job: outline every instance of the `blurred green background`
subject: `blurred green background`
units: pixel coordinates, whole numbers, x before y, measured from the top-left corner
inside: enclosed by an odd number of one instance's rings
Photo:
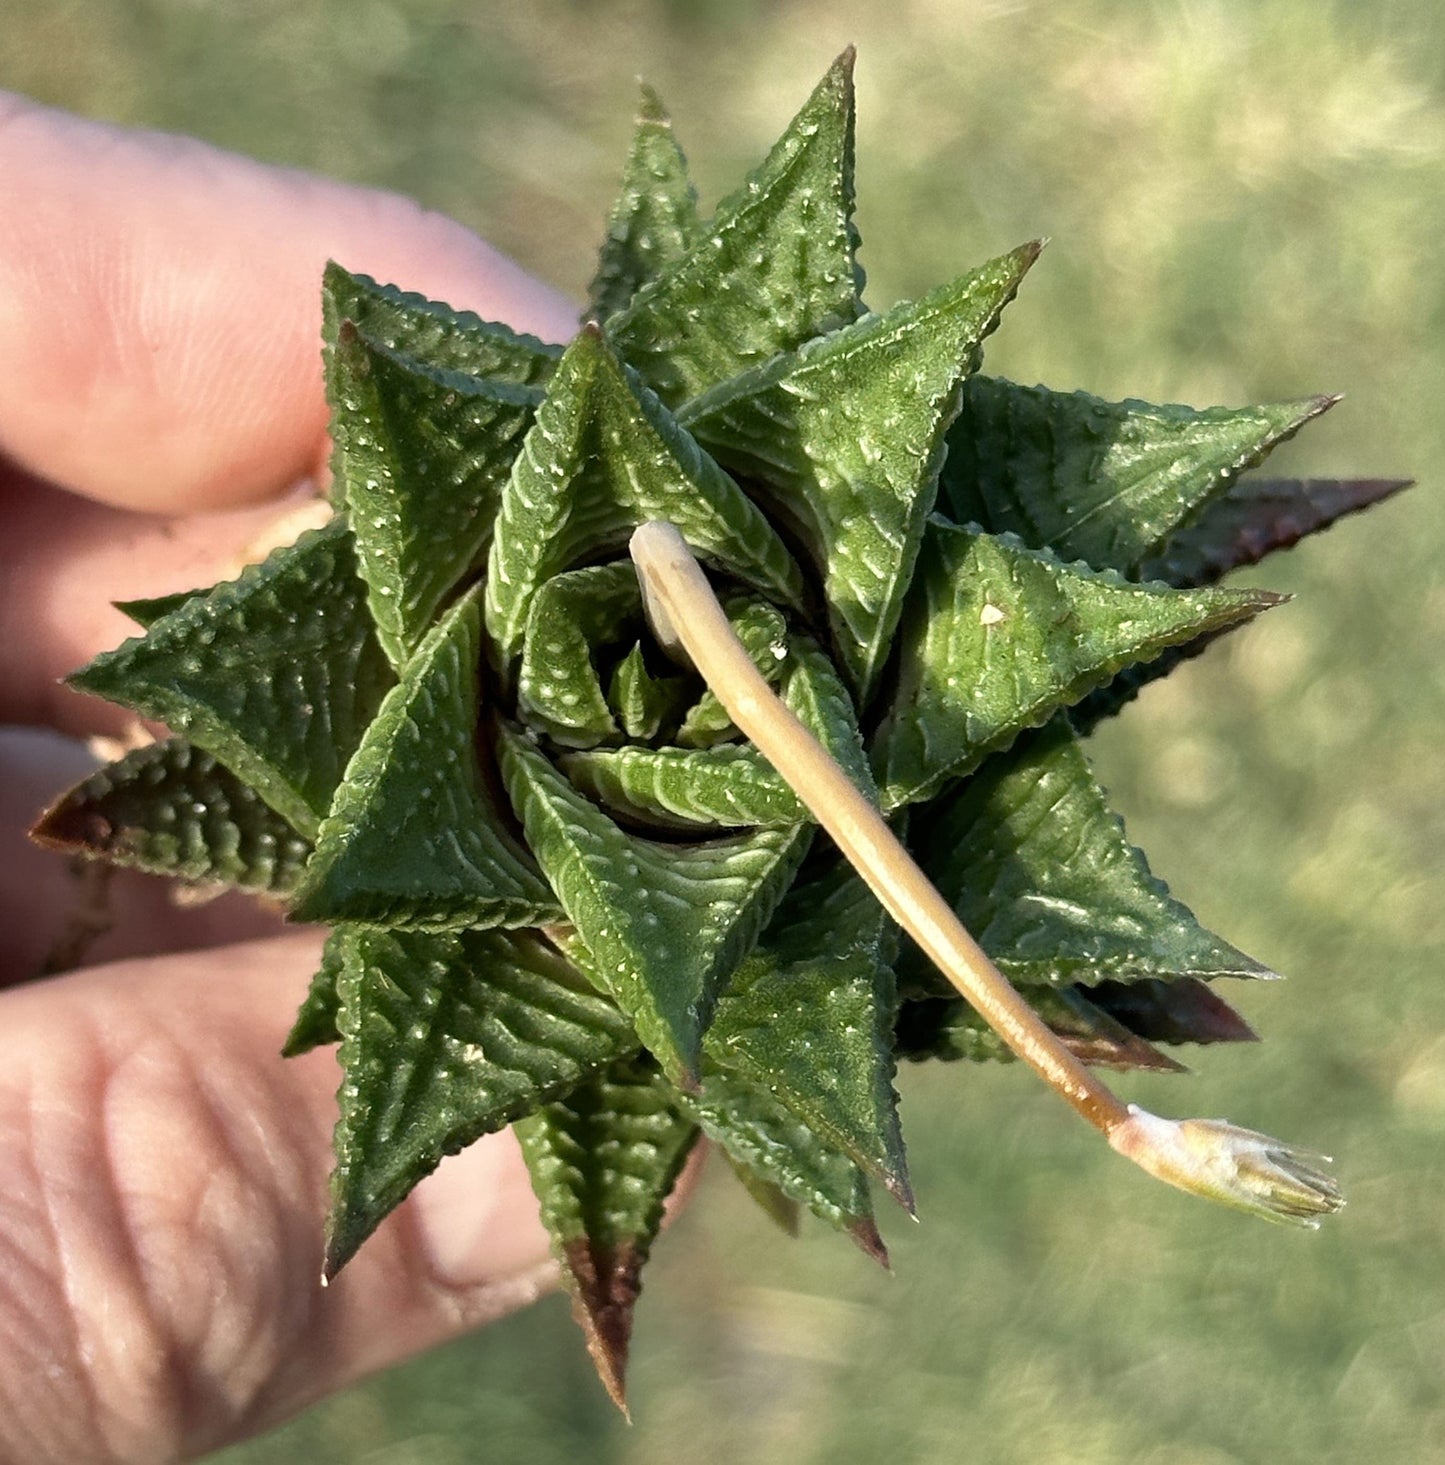
[[[1021,1070],[954,1068],[902,1076],[922,1226],[884,1216],[897,1275],[887,1278],[821,1227],[790,1245],[755,1212],[719,1164],[654,1261],[638,1318],[630,1429],[610,1412],[560,1298],[333,1401],[226,1461],[402,1462],[1054,1462],[1213,1465],[1234,1461],[1445,1461],[1445,983],[1441,983],[1445,580],[1445,12],[1436,1],[890,0],[488,4],[475,0],[9,0],[0,29],[0,84],[91,115],[191,133],[267,158],[405,190],[461,218],[566,290],[582,289],[627,141],[638,73],[669,98],[706,203],[756,161],[839,48],[859,43],[859,215],[872,304],[884,306],[1039,233],[1055,241],[988,349],[990,371],[1118,396],[1223,404],[1343,390],[1348,401],[1274,460],[1289,473],[1414,475],[1418,489],[1255,576],[1299,598],[1156,688],[1093,741],[1097,763],[1157,868],[1210,924],[1294,979],[1241,997],[1266,1046],[1195,1054],[1195,1077],[1128,1081],[1128,1096],[1174,1113],[1220,1114],[1335,1151],[1352,1204],[1316,1237],[1272,1229],[1170,1193],[1121,1166]]]

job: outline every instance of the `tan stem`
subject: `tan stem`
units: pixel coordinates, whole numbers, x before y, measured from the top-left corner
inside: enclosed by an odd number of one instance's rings
[[[1106,1136],[1130,1117],[1127,1108],[1060,1041],[991,962],[882,818],[829,754],[767,685],[741,644],[687,544],[672,524],[652,521],[636,530],[630,545],[655,633],[667,648],[682,648],[732,718],[788,783],[891,914],[1018,1057]]]

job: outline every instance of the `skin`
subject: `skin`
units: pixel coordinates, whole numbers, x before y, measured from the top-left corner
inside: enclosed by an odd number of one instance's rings
[[[106,127],[0,96],[0,581],[0,1160],[0,1462],[158,1461],[193,1457],[261,1429],[335,1389],[530,1301],[554,1277],[525,1173],[511,1135],[493,1136],[443,1164],[385,1224],[330,1290],[318,1286],[337,1066],[328,1051],[283,1063],[277,1051],[316,961],[320,938],[229,897],[193,911],[175,908],[161,882],[120,874],[110,888],[117,923],[89,949],[83,970],[31,983],[80,903],[78,881],[61,858],[28,846],[22,833],[44,804],[94,762],[81,738],[120,731],[125,715],[59,687],[57,678],[132,631],[110,601],[188,589],[228,575],[325,461],[325,412],[319,362],[319,279],[326,258],[555,340],[572,334],[576,311],[459,226],[403,198],[256,164],[185,139]]]

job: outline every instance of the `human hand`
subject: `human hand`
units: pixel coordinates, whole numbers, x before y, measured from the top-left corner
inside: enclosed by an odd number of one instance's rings
[[[319,281],[326,258],[556,340],[571,334],[575,311],[459,226],[404,199],[255,164],[185,139],[125,132],[0,97],[0,628],[0,1047],[0,1462],[159,1460],[194,1456],[265,1427],[333,1389],[530,1301],[553,1276],[526,1175],[510,1134],[492,1136],[445,1163],[385,1225],[328,1292],[317,1287],[337,1068],[329,1051],[282,1063],[278,1050],[317,958],[320,941],[231,896],[191,912],[169,905],[162,883],[118,873],[108,893],[116,924],[90,947],[87,970],[24,987],[83,912],[83,891],[62,858],[28,847],[22,831],[47,800],[90,766],[81,737],[118,731],[117,712],[59,687],[57,678],[130,632],[112,601],[189,589],[232,574],[302,484],[319,474],[327,452],[319,351]]]

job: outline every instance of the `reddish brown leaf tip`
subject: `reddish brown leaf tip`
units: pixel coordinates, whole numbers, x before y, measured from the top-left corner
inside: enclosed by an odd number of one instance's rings
[[[849,43],[833,62],[833,67],[851,79],[855,67],[857,51],[855,44]]]
[[[615,1248],[593,1248],[585,1239],[567,1243],[562,1257],[573,1282],[574,1313],[585,1337],[589,1351],[601,1381],[615,1405],[630,1420],[625,1394],[625,1377],[635,1304],[640,1291],[640,1272],[646,1256],[635,1244],[625,1242]]]
[[[106,817],[68,793],[46,810],[29,830],[29,838],[38,845],[57,852],[102,855],[111,850],[116,834],[115,826]]]
[[[892,1271],[889,1255],[885,1244],[872,1217],[855,1217],[847,1226],[847,1232],[860,1249],[886,1271]]]

